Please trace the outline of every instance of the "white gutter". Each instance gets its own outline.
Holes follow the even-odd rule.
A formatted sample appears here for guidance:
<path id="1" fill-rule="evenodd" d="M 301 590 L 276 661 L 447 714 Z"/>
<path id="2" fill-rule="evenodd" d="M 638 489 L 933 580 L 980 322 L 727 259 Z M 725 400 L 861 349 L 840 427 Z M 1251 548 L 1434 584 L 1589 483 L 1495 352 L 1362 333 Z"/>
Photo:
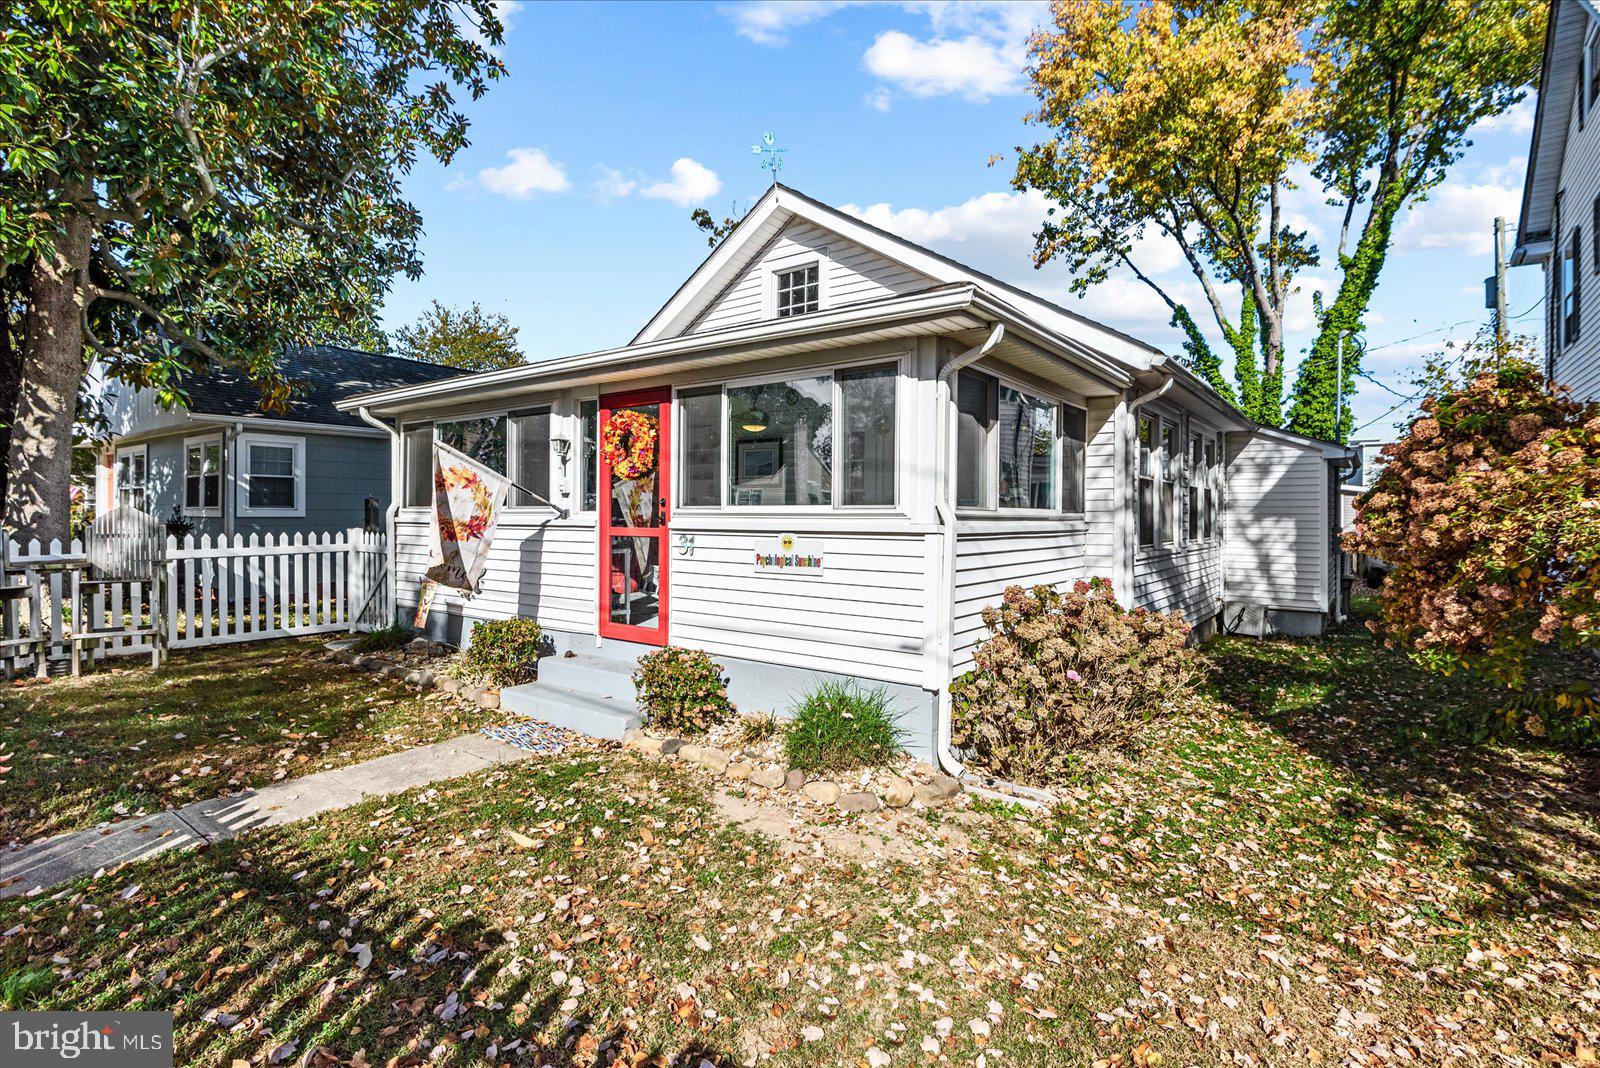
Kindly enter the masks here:
<path id="1" fill-rule="evenodd" d="M 1136 398 L 1129 405 L 1130 414 L 1136 413 L 1145 404 L 1161 397 L 1171 390 L 1177 379 L 1169 372 L 1164 372 L 1166 376 L 1164 381 L 1159 387 Z"/>
<path id="2" fill-rule="evenodd" d="M 364 422 L 386 433 L 390 439 L 391 461 L 391 499 L 385 515 L 387 570 L 389 590 L 389 604 L 392 617 L 398 614 L 398 580 L 396 530 L 397 515 L 401 504 L 401 497 L 405 491 L 403 473 L 403 441 L 398 430 L 372 416 L 364 405 L 355 409 L 355 414 Z"/>
<path id="3" fill-rule="evenodd" d="M 941 617 L 941 647 L 939 651 L 939 685 L 935 737 L 935 753 L 938 764 L 958 778 L 965 774 L 965 768 L 950 749 L 952 729 L 953 703 L 950 687 L 953 669 L 953 593 L 956 559 L 956 529 L 952 499 L 956 462 L 956 421 L 953 415 L 952 383 L 957 372 L 989 353 L 1005 337 L 1004 323 L 995 323 L 984 341 L 953 358 L 940 372 L 937 381 L 937 400 L 940 416 L 939 443 L 945 459 L 944 469 L 939 472 L 938 491 L 935 496 L 935 512 L 944 534 L 937 609 Z"/>

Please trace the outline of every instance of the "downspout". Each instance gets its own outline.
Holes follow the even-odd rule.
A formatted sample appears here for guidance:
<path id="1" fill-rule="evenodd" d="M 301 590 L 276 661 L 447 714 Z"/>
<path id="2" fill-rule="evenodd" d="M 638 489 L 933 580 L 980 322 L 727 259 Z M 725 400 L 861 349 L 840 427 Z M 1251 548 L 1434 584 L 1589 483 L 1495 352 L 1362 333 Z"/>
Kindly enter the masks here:
<path id="1" fill-rule="evenodd" d="M 372 416 L 364 405 L 356 409 L 356 414 L 363 422 L 388 434 L 390 439 L 391 455 L 391 499 L 385 515 L 386 549 L 391 616 L 398 614 L 398 580 L 396 530 L 397 516 L 404 490 L 402 440 L 398 429 Z"/>
<path id="2" fill-rule="evenodd" d="M 1176 380 L 1172 374 L 1165 372 L 1165 379 L 1159 387 L 1136 398 L 1130 403 L 1129 408 L 1130 415 L 1135 413 L 1147 403 L 1163 396 L 1172 388 Z"/>
<path id="3" fill-rule="evenodd" d="M 967 771 L 950 749 L 952 729 L 953 703 L 950 687 L 953 665 L 953 594 L 956 560 L 956 529 L 952 500 L 956 461 L 956 422 L 952 414 L 954 400 L 952 386 L 956 373 L 988 354 L 1004 337 L 1004 323 L 996 323 L 984 341 L 953 358 L 938 374 L 936 398 L 939 405 L 940 445 L 946 463 L 939 475 L 934 511 L 944 534 L 940 580 L 938 585 L 939 611 L 942 617 L 938 701 L 936 717 L 935 754 L 939 765 L 959 779 Z"/>

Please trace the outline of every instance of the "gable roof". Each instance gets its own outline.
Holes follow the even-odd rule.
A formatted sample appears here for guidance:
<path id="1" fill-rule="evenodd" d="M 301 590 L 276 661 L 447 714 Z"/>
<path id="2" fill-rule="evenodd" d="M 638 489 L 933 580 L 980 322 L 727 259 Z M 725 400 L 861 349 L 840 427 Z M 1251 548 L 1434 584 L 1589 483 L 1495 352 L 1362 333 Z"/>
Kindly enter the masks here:
<path id="1" fill-rule="evenodd" d="M 1541 260 L 1548 254 L 1571 114 L 1571 105 L 1581 72 L 1585 31 L 1591 17 L 1600 18 L 1600 11 L 1592 0 L 1572 0 L 1550 4 L 1544 50 L 1536 99 L 1536 109 L 1516 241 L 1511 261 L 1514 266 Z"/>
<path id="2" fill-rule="evenodd" d="M 195 417 L 226 416 L 289 422 L 321 423 L 339 426 L 367 427 L 358 417 L 335 407 L 338 400 L 351 395 L 462 376 L 461 369 L 331 345 L 319 345 L 285 351 L 281 366 L 286 377 L 304 386 L 283 412 L 267 412 L 261 408 L 261 392 L 242 370 L 219 365 L 183 383 L 190 398 L 189 410 Z"/>
<path id="3" fill-rule="evenodd" d="M 1134 371 L 1146 370 L 1160 363 L 1164 356 L 1159 349 L 1122 332 L 853 217 L 780 183 L 773 185 L 632 340 L 635 345 L 680 336 L 791 220 L 801 218 L 909 267 L 941 284 L 975 284 L 993 293 L 1048 328 L 1100 355 L 1108 356 Z"/>

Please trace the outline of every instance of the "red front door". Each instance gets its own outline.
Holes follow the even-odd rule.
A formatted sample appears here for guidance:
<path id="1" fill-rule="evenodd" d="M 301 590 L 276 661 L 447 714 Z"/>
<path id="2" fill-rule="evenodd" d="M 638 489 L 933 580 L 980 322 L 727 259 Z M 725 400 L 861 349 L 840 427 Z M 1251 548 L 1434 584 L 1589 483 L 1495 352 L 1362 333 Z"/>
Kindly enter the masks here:
<path id="1" fill-rule="evenodd" d="M 599 460 L 599 634 L 655 645 L 666 645 L 668 618 L 668 519 L 671 393 L 667 387 L 600 397 L 599 404 L 600 455 Z M 608 442 L 618 442 L 622 448 L 606 448 Z"/>

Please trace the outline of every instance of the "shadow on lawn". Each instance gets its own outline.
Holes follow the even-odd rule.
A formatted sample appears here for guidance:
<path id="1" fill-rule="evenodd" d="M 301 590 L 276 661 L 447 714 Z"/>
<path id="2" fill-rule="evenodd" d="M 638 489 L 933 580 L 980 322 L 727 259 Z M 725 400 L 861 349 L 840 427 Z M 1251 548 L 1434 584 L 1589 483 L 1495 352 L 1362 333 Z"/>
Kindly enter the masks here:
<path id="1" fill-rule="evenodd" d="M 1479 684 L 1425 675 L 1398 652 L 1382 649 L 1359 624 L 1348 624 L 1316 641 L 1224 642 L 1211 649 L 1211 684 L 1224 700 L 1323 761 L 1354 776 L 1377 799 L 1345 803 L 1364 810 L 1347 814 L 1383 823 L 1391 833 L 1428 849 L 1460 849 L 1465 865 L 1477 869 L 1485 912 L 1514 915 L 1560 909 L 1588 912 L 1600 905 L 1600 876 L 1594 862 L 1600 855 L 1600 772 L 1594 754 L 1470 743 L 1441 722 L 1449 708 L 1498 699 Z M 1470 825 L 1471 837 L 1465 840 L 1445 819 L 1447 810 Z"/>
<path id="2" fill-rule="evenodd" d="M 291 1040 L 295 1048 L 279 1056 L 282 1064 L 345 1065 L 361 1049 L 370 1064 L 426 1065 L 435 1046 L 459 1047 L 451 1063 L 485 1061 L 490 1040 L 504 1047 L 519 1037 L 541 1066 L 606 1064 L 636 1048 L 625 1029 L 595 1032 L 591 1018 L 561 1012 L 565 991 L 551 986 L 540 946 L 514 977 L 506 967 L 513 951 L 502 932 L 515 925 L 484 902 L 444 900 L 456 890 L 452 873 L 441 870 L 433 887 L 387 872 L 378 857 L 328 841 L 269 831 L 246 844 L 231 841 L 196 854 L 170 855 L 97 886 L 87 895 L 134 948 L 125 954 L 93 954 L 73 985 L 58 988 L 36 1008 L 172 1010 L 175 1014 L 175 1053 L 180 1064 L 278 1063 L 267 1059 Z M 0 952 L 0 973 L 50 965 L 52 955 L 65 951 L 74 957 L 104 948 L 104 940 L 77 949 L 41 931 L 30 946 L 27 961 Z M 645 1050 L 669 1064 L 732 1064 L 732 1059 L 694 1040 L 680 1051 Z M 365 942 L 373 953 L 367 970 L 357 968 L 354 947 Z M 126 903 L 117 891 L 136 879 L 140 887 Z M 239 1018 L 206 1020 L 213 1011 Z M 452 994 L 458 1011 L 445 1018 Z"/>

